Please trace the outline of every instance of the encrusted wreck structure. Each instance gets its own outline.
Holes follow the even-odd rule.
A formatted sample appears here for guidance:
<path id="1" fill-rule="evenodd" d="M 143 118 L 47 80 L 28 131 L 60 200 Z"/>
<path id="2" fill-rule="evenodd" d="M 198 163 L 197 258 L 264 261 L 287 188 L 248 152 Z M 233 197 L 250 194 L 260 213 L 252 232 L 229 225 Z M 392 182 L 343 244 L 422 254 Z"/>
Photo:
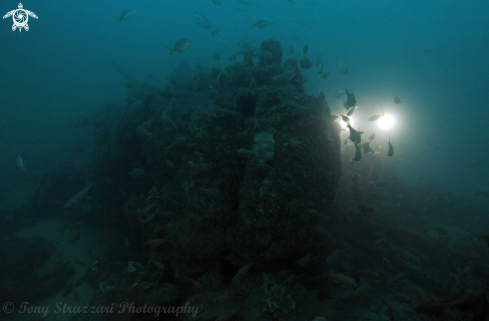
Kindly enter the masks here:
<path id="1" fill-rule="evenodd" d="M 128 90 L 126 107 L 119 109 L 109 106 L 93 117 L 96 138 L 94 174 L 99 178 L 94 187 L 94 198 L 91 210 L 117 216 L 126 228 L 129 255 L 131 270 L 100 281 L 101 301 L 128 301 L 137 299 L 161 305 L 184 300 L 208 300 L 231 291 L 234 303 L 258 305 L 242 319 L 257 320 L 260 314 L 278 311 L 293 311 L 300 291 L 294 288 L 293 273 L 281 276 L 275 274 L 320 246 L 328 247 L 326 236 L 317 231 L 318 222 L 323 219 L 336 194 L 341 170 L 339 128 L 332 117 L 324 95 L 314 96 L 305 94 L 303 77 L 298 61 L 292 59 L 282 62 L 282 49 L 279 42 L 270 39 L 261 45 L 258 64 L 254 67 L 252 57 L 257 54 L 249 50 L 242 51 L 243 60 L 222 70 L 180 65 L 162 90 L 134 83 Z M 218 304 L 196 318 L 204 321 L 224 313 L 238 313 L 237 305 L 228 310 Z M 146 244 L 153 239 L 160 240 L 157 247 Z"/>

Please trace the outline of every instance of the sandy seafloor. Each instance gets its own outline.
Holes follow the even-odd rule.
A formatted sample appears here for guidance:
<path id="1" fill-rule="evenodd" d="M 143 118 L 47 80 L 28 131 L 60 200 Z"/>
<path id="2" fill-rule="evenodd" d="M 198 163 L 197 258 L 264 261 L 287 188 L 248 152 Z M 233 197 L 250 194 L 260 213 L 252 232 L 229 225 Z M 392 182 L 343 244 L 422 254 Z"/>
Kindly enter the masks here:
<path id="1" fill-rule="evenodd" d="M 87 273 L 85 267 L 75 263 L 76 261 L 83 262 L 89 265 L 95 261 L 97 257 L 105 251 L 104 240 L 107 233 L 87 224 L 83 224 L 75 229 L 78 231 L 67 229 L 60 232 L 60 230 L 65 223 L 58 219 L 54 218 L 45 220 L 41 220 L 20 230 L 15 235 L 18 237 L 40 237 L 55 243 L 57 252 L 61 253 L 67 262 L 76 269 L 75 274 L 71 280 L 76 280 L 83 275 Z M 73 291 L 67 296 L 63 298 L 63 291 L 59 291 L 56 295 L 38 302 L 28 307 L 39 309 L 49 309 L 49 313 L 45 316 L 47 321 L 61 321 L 72 320 L 76 313 L 67 313 L 59 312 L 60 307 L 76 307 L 90 306 L 89 302 L 93 295 L 93 290 L 90 284 L 84 283 L 73 289 L 79 295 L 79 303 L 74 302 L 74 295 Z M 21 307 L 15 307 L 14 311 L 4 320 L 9 321 L 25 321 L 40 318 L 42 321 L 42 315 L 38 313 L 19 313 Z M 71 242 L 73 235 L 80 231 L 80 239 L 74 243 Z M 90 320 L 104 320 L 103 316 L 94 315 L 90 315 Z M 88 252 L 88 248 L 92 248 L 92 258 Z M 44 268 L 49 267 L 52 262 L 48 261 Z"/>

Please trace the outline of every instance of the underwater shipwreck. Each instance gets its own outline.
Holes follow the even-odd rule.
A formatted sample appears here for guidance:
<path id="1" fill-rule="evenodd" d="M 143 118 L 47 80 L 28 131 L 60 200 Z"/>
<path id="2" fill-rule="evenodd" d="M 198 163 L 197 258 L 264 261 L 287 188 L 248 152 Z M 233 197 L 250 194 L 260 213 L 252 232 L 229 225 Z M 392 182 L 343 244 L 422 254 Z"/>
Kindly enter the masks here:
<path id="1" fill-rule="evenodd" d="M 341 128 L 333 116 L 324 93 L 306 94 L 302 71 L 308 62 L 296 59 L 283 59 L 282 46 L 277 40 L 267 40 L 261 44 L 259 55 L 250 48 L 240 52 L 241 59 L 222 69 L 180 63 L 163 87 L 153 87 L 137 81 L 119 65 L 114 65 L 127 83 L 126 105 L 109 104 L 94 114 L 79 118 L 76 126 L 93 128 L 93 164 L 85 169 L 53 173 L 42 178 L 29 202 L 10 213 L 17 218 L 4 223 L 12 230 L 20 228 L 27 218 L 35 221 L 39 212 L 63 212 L 63 231 L 71 233 L 73 244 L 82 236 L 78 231 L 79 224 L 94 225 L 111 233 L 110 240 L 104 241 L 107 250 L 88 254 L 76 262 L 60 256 L 49 269 L 26 268 L 22 280 L 13 276 L 22 259 L 16 253 L 31 249 L 26 255 L 39 266 L 45 265 L 57 245 L 41 240 L 21 240 L 12 236 L 1 241 L 20 248 L 9 255 L 2 272 L 8 281 L 0 286 L 3 300 L 40 300 L 61 291 L 71 300 L 78 285 L 87 284 L 94 290 L 89 305 L 119 308 L 123 303 L 132 302 L 135 306 L 162 307 L 175 311 L 180 307 L 193 307 L 193 313 L 184 309 L 178 315 L 145 309 L 103 314 L 105 320 L 305 320 L 309 321 L 358 320 L 489 320 L 489 245 L 466 231 L 488 212 L 482 205 L 434 186 L 410 184 L 396 177 L 396 164 L 383 164 L 377 156 L 365 157 L 352 169 L 349 159 L 354 152 L 354 145 L 342 146 Z M 72 318 L 88 321 L 94 315 L 81 311 Z M 470 217 L 460 218 L 470 210 Z"/>

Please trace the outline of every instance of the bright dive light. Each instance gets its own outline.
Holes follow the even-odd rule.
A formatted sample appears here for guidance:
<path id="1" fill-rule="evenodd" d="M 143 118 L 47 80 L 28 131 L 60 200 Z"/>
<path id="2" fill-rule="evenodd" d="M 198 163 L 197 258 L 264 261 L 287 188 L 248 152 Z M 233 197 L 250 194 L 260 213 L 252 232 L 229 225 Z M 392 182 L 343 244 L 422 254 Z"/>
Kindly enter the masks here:
<path id="1" fill-rule="evenodd" d="M 395 120 L 393 116 L 389 114 L 387 114 L 383 116 L 378 120 L 378 126 L 382 129 L 389 129 L 393 127 L 395 123 Z"/>

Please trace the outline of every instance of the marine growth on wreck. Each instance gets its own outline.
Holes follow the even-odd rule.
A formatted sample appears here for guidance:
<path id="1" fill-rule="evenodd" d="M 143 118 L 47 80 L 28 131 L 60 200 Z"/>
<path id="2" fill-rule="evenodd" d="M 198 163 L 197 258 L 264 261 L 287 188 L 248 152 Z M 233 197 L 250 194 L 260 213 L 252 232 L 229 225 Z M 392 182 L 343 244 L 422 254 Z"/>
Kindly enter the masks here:
<path id="1" fill-rule="evenodd" d="M 135 320 L 180 314 L 168 320 L 454 320 L 485 320 L 489 306 L 487 295 L 489 276 L 487 246 L 456 229 L 469 222 L 457 222 L 458 212 L 470 207 L 476 217 L 482 212 L 479 206 L 432 186 L 421 186 L 398 179 L 396 164 L 387 162 L 373 149 L 375 134 L 362 140 L 363 132 L 352 127 L 346 115 L 348 136 L 332 114 L 325 93 L 306 93 L 304 72 L 314 64 L 306 57 L 285 59 L 281 42 L 272 39 L 262 42 L 259 51 L 243 50 L 239 59 L 222 68 L 210 68 L 185 62 L 178 65 L 162 88 L 136 82 L 120 64 L 115 67 L 129 82 L 124 106 L 110 105 L 83 120 L 82 126 L 94 129 L 94 162 L 88 169 L 45 177 L 37 189 L 30 208 L 65 208 L 65 223 L 60 233 L 69 233 L 72 245 L 85 236 L 80 232 L 84 225 L 95 225 L 109 234 L 105 252 L 90 248 L 83 258 L 55 258 L 53 267 L 36 274 L 28 270 L 38 289 L 28 295 L 22 279 L 1 287 L 2 297 L 38 299 L 59 291 L 78 302 L 77 287 L 88 285 L 93 291 L 93 296 L 85 299 L 93 306 L 113 306 L 123 312 L 103 315 L 108 320 Z M 40 253 L 53 253 L 56 245 L 40 242 L 28 246 Z M 442 213 L 447 227 L 441 227 L 426 219 L 427 213 Z M 337 98 L 347 95 L 347 110 L 357 103 L 352 91 L 344 90 Z M 8 276 L 18 258 L 12 252 L 3 270 Z M 81 267 L 83 275 L 73 280 L 73 265 Z M 131 309 L 127 302 L 136 307 L 160 307 L 158 311 Z M 339 60 L 337 69 L 348 74 L 348 67 Z M 41 266 L 46 262 L 40 254 L 35 263 Z M 88 320 L 88 314 L 80 312 L 76 318 Z"/>

